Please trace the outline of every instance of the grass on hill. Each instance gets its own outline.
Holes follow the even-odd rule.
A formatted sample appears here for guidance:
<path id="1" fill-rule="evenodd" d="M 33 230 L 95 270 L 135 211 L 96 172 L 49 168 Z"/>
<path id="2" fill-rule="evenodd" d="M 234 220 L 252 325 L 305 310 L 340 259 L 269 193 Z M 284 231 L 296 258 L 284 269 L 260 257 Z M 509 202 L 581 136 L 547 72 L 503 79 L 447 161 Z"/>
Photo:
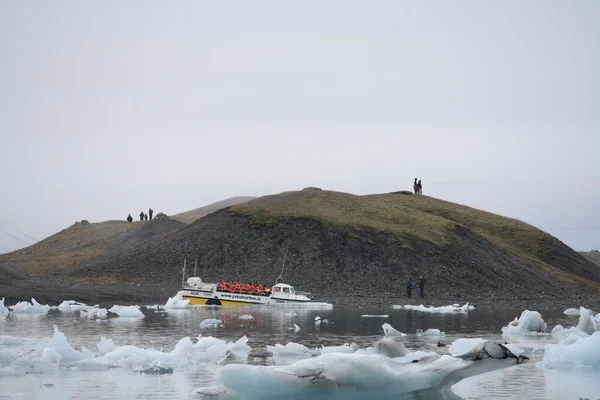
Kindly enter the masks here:
<path id="1" fill-rule="evenodd" d="M 180 222 L 169 220 L 158 220 L 154 221 L 137 221 L 130 223 L 123 221 L 109 221 L 98 223 L 77 223 L 31 246 L 0 256 L 1 260 L 17 261 L 26 273 L 34 276 L 56 271 L 66 270 L 75 265 L 107 254 L 112 251 L 129 247 L 154 237 L 168 234 L 184 225 Z"/>
<path id="2" fill-rule="evenodd" d="M 243 196 L 239 196 L 230 198 L 214 203 L 195 209 L 184 212 L 177 214 L 171 216 L 172 219 L 179 221 L 186 224 L 190 224 L 203 217 L 218 210 L 235 205 L 246 202 L 255 198 L 256 197 Z"/>
<path id="3" fill-rule="evenodd" d="M 552 236 L 524 222 L 465 206 L 421 195 L 411 195 L 398 193 L 361 196 L 337 192 L 311 189 L 263 197 L 232 207 L 229 214 L 250 217 L 253 225 L 275 227 L 280 219 L 297 218 L 313 218 L 321 221 L 324 225 L 352 231 L 368 229 L 392 234 L 407 243 L 412 238 L 417 238 L 441 247 L 456 239 L 455 229 L 460 226 L 472 231 L 488 239 L 522 261 L 561 279 L 576 282 L 581 280 L 576 276 L 557 269 L 562 267 L 557 256 L 558 249 L 564 247 L 563 257 L 578 257 L 573 252 Z"/>

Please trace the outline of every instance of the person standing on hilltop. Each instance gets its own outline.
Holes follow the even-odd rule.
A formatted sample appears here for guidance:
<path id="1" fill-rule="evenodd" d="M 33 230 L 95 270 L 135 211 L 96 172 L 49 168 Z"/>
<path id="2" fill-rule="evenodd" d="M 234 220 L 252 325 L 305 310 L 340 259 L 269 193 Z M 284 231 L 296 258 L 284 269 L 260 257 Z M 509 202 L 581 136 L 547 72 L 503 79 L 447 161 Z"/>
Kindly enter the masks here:
<path id="1" fill-rule="evenodd" d="M 418 187 L 417 178 L 415 178 L 414 181 L 413 186 L 415 196 L 417 193 L 418 195 Z"/>
<path id="2" fill-rule="evenodd" d="M 153 217 L 153 210 L 151 207 L 148 212 L 149 218 L 151 221 Z"/>
<path id="3" fill-rule="evenodd" d="M 129 223 L 131 223 L 133 219 L 130 214 L 128 214 L 127 221 Z"/>
<path id="4" fill-rule="evenodd" d="M 411 295 L 413 284 L 412 280 L 410 277 L 406 283 L 405 282 L 406 288 L 407 296 L 410 300 L 411 297 Z"/>
<path id="5" fill-rule="evenodd" d="M 419 279 L 418 283 L 419 289 L 419 293 L 421 298 L 424 298 L 424 288 L 426 281 L 423 277 L 424 276 L 420 276 Z"/>
<path id="6" fill-rule="evenodd" d="M 140 221 L 143 221 L 144 219 L 144 212 L 142 212 L 144 211 L 140 212 L 139 217 L 140 217 Z"/>
<path id="7" fill-rule="evenodd" d="M 417 184 L 418 189 L 418 193 L 422 195 L 422 184 L 420 179 Z"/>

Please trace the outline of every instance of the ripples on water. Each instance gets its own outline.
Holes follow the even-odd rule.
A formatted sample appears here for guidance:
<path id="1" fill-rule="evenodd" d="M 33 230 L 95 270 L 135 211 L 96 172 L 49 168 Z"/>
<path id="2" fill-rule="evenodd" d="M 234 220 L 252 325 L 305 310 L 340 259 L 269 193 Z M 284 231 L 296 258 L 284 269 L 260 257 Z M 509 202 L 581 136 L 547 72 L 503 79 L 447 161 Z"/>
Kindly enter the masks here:
<path id="1" fill-rule="evenodd" d="M 94 351 L 101 337 L 111 338 L 117 346 L 131 345 L 169 351 L 182 337 L 212 336 L 232 342 L 247 334 L 252 350 L 247 361 L 252 364 L 268 365 L 274 363 L 271 354 L 266 351 L 266 345 L 300 343 L 308 347 L 333 346 L 354 342 L 363 347 L 371 346 L 384 335 L 381 326 L 385 321 L 398 330 L 410 335 L 403 339 L 408 350 L 423 350 L 444 353 L 448 347 L 437 347 L 438 338 L 425 338 L 414 335 L 417 329 L 438 328 L 447 334 L 440 340 L 448 344 L 459 337 L 480 337 L 503 342 L 508 339 L 501 336 L 501 328 L 520 314 L 521 309 L 487 310 L 476 309 L 466 314 L 435 314 L 375 307 L 338 307 L 328 310 L 244 307 L 240 308 L 205 308 L 197 310 L 158 311 L 142 309 L 146 317 L 142 319 L 112 318 L 100 320 L 79 317 L 78 312 L 68 313 L 52 310 L 45 316 L 24 316 L 12 315 L 5 319 L 0 318 L 0 335 L 39 338 L 52 337 L 54 324 L 66 335 L 71 346 L 78 349 L 83 345 Z M 184 372 L 160 375 L 141 374 L 119 369 L 95 372 L 70 371 L 66 369 L 47 374 L 29 374 L 23 377 L 0 377 L 0 399 L 188 399 L 194 388 L 214 383 L 215 365 L 194 367 Z M 531 360 L 527 363 L 469 378 L 453 386 L 454 395 L 469 399 L 490 399 L 494 398 L 563 399 L 584 397 L 600 399 L 600 373 L 593 369 L 560 371 L 556 370 L 545 371 L 535 365 L 542 359 L 545 345 L 554 342 L 551 338 L 529 339 L 510 338 L 510 342 L 515 342 L 529 349 Z M 557 324 L 568 326 L 577 325 L 577 317 L 566 317 L 561 310 L 540 310 L 550 329 Z M 221 319 L 224 327 L 203 330 L 199 328 L 200 321 L 209 318 Z M 388 314 L 388 318 L 362 318 L 364 314 Z M 329 323 L 314 325 L 315 316 L 328 319 Z M 253 319 L 245 320 L 238 317 L 245 314 L 253 315 Z M 293 328 L 294 322 L 302 329 L 295 334 Z"/>

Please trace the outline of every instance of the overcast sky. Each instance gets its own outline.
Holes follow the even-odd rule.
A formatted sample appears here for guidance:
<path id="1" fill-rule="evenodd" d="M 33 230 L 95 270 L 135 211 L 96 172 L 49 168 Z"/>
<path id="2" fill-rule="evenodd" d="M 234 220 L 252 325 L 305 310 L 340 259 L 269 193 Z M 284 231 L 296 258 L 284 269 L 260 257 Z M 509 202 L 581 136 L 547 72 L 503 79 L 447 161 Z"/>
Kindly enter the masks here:
<path id="1" fill-rule="evenodd" d="M 523 220 L 553 234 L 578 251 L 600 248 L 600 1 L 295 1 L 97 1 L 0 1 L 0 253 L 18 248 L 84 219 L 94 222 L 127 217 L 148 209 L 173 214 L 233 196 L 270 194 L 312 186 L 358 194 L 379 193 L 411 188 L 414 177 L 422 178 L 425 194 Z"/>

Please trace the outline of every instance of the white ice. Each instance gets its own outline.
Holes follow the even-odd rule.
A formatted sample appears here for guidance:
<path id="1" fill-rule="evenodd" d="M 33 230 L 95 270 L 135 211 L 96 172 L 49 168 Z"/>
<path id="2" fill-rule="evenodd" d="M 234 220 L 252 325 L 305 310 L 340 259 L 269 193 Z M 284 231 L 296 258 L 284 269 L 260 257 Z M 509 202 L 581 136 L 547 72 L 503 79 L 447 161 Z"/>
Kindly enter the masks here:
<path id="1" fill-rule="evenodd" d="M 66 312 L 72 312 L 82 310 L 93 309 L 94 307 L 93 306 L 89 306 L 84 303 L 80 303 L 76 301 L 72 300 L 65 300 L 57 307 L 59 311 Z"/>
<path id="2" fill-rule="evenodd" d="M 428 329 L 425 331 L 424 332 L 420 330 L 417 331 L 417 336 L 436 337 L 446 336 L 444 335 L 446 334 L 438 329 L 432 328 L 430 329 Z"/>
<path id="3" fill-rule="evenodd" d="M 364 314 L 366 315 L 361 315 L 362 318 L 387 318 L 390 316 L 386 314 L 384 315 L 374 315 Z"/>
<path id="4" fill-rule="evenodd" d="M 174 297 L 170 298 L 169 298 L 164 307 L 164 309 L 168 310 L 171 309 L 187 309 L 192 308 L 189 300 L 183 300 L 182 294 L 181 293 L 177 293 Z"/>
<path id="5" fill-rule="evenodd" d="M 459 304 L 455 304 L 441 307 L 426 307 L 422 304 L 417 306 L 413 305 L 393 305 L 392 308 L 401 309 L 432 313 L 448 313 L 452 314 L 457 313 L 465 313 L 476 308 L 467 303 L 461 307 Z"/>
<path id="6" fill-rule="evenodd" d="M 381 355 L 350 353 L 352 354 L 331 353 L 299 361 L 287 366 L 265 366 L 230 364 L 218 370 L 216 379 L 223 386 L 219 387 L 210 387 L 214 399 L 252 399 L 265 398 L 265 392 L 269 394 L 268 398 L 286 398 L 303 399 L 326 398 L 354 399 L 395 397 L 417 390 L 439 385 L 443 379 L 453 372 L 471 365 L 473 362 L 446 356 L 442 356 L 434 360 L 421 363 L 402 363 Z M 209 398 L 203 387 L 194 391 L 203 398 Z"/>
<path id="7" fill-rule="evenodd" d="M 140 311 L 139 306 L 121 306 L 115 305 L 107 311 L 117 314 L 119 317 L 134 318 L 139 318 L 144 317 L 144 314 Z"/>
<path id="8" fill-rule="evenodd" d="M 567 308 L 563 313 L 570 316 L 579 316 L 580 314 L 580 309 L 578 308 Z"/>
<path id="9" fill-rule="evenodd" d="M 32 297 L 31 303 L 27 302 L 19 302 L 15 305 L 11 307 L 13 314 L 30 314 L 43 315 L 48 313 L 50 306 L 48 305 L 41 305 Z"/>
<path id="10" fill-rule="evenodd" d="M 539 312 L 535 311 L 524 310 L 519 318 L 516 318 L 508 324 L 508 326 L 502 328 L 503 335 L 527 335 L 529 336 L 544 335 L 546 330 L 547 326 Z"/>
<path id="11" fill-rule="evenodd" d="M 276 356 L 285 357 L 310 357 L 319 353 L 315 350 L 311 349 L 301 344 L 290 342 L 285 345 L 277 344 L 273 346 L 268 345 L 266 346 L 267 350 L 272 353 Z"/>
<path id="12" fill-rule="evenodd" d="M 216 319 L 206 319 L 202 321 L 199 325 L 201 329 L 216 328 L 217 328 L 222 325 L 222 320 Z"/>
<path id="13" fill-rule="evenodd" d="M 576 338 L 578 339 L 571 343 L 562 342 L 556 345 L 548 345 L 546 349 L 542 363 L 544 367 L 550 369 L 575 367 L 578 366 L 585 366 L 600 367 L 600 332 L 594 332 L 591 336 Z"/>
<path id="14" fill-rule="evenodd" d="M 580 309 L 580 315 L 579 322 L 577 328 L 583 332 L 588 333 L 586 334 L 591 335 L 598 330 L 598 326 L 596 320 L 592 315 L 590 311 L 582 307 Z"/>
<path id="15" fill-rule="evenodd" d="M 4 298 L 2 298 L 2 300 L 0 302 L 0 316 L 4 316 L 8 315 L 10 311 L 4 304 Z"/>
<path id="16" fill-rule="evenodd" d="M 251 315 L 241 315 L 237 318 L 244 320 L 250 320 L 255 318 Z"/>
<path id="17" fill-rule="evenodd" d="M 472 355 L 476 354 L 482 351 L 488 341 L 483 339 L 477 338 L 462 338 L 458 339 L 452 343 L 448 350 L 450 355 L 454 357 L 464 357 L 468 358 Z"/>
<path id="18" fill-rule="evenodd" d="M 80 310 L 80 317 L 91 318 L 106 318 L 107 316 L 108 310 L 104 308 L 100 308 L 92 307 L 94 308 L 84 309 Z"/>
<path id="19" fill-rule="evenodd" d="M 298 332 L 301 328 L 296 324 L 294 324 L 294 332 Z"/>
<path id="20" fill-rule="evenodd" d="M 387 323 L 384 323 L 382 326 L 385 336 L 392 337 L 396 337 L 407 336 L 407 335 L 397 330 Z"/>

